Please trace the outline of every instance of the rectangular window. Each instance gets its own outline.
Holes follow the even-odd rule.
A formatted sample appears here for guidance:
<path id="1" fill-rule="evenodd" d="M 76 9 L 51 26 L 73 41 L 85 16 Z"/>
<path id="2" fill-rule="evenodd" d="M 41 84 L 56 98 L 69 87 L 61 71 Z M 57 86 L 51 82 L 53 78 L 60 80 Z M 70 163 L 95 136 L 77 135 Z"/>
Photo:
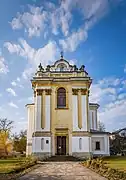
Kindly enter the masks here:
<path id="1" fill-rule="evenodd" d="M 82 138 L 79 138 L 79 148 L 81 151 L 82 147 Z"/>
<path id="2" fill-rule="evenodd" d="M 42 138 L 41 141 L 41 149 L 44 150 L 44 138 Z"/>
<path id="3" fill-rule="evenodd" d="M 100 150 L 100 142 L 98 141 L 96 141 L 96 146 L 95 150 Z"/>

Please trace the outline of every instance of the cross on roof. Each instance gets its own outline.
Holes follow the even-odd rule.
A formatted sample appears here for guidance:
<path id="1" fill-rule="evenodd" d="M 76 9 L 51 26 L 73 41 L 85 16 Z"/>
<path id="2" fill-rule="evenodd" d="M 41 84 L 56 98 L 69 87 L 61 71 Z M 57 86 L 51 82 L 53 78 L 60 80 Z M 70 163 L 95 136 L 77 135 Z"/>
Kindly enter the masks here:
<path id="1" fill-rule="evenodd" d="M 61 53 L 61 59 L 63 59 L 63 51 L 61 51 L 60 55 Z"/>

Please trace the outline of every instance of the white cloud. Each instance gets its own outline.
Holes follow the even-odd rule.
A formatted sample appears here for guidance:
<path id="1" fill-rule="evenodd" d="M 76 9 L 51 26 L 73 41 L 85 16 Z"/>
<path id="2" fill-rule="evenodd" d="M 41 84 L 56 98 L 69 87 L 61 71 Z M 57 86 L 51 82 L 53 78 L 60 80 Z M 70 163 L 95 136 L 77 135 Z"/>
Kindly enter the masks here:
<path id="1" fill-rule="evenodd" d="M 59 50 L 58 49 L 56 42 L 52 41 L 49 42 L 44 46 L 38 49 L 35 49 L 30 46 L 24 39 L 20 39 L 19 41 L 20 45 L 18 44 L 13 44 L 9 42 L 6 42 L 4 45 L 8 50 L 11 53 L 15 53 L 22 57 L 26 58 L 30 67 L 27 67 L 24 71 L 22 75 L 23 75 L 23 78 L 27 79 L 27 77 L 31 76 L 31 74 L 35 72 L 35 70 L 39 64 L 41 62 L 44 67 L 48 64 L 55 61 L 55 59 Z"/>
<path id="2" fill-rule="evenodd" d="M 20 117 L 20 120 L 24 120 L 26 118 L 24 117 Z"/>
<path id="3" fill-rule="evenodd" d="M 124 67 L 124 71 L 126 74 L 126 63 Z"/>
<path id="4" fill-rule="evenodd" d="M 126 106 L 126 99 L 121 99 L 123 100 L 118 100 L 113 103 L 111 103 L 107 105 L 105 105 L 107 106 L 103 109 L 104 110 L 99 113 L 99 117 L 102 121 L 106 123 L 110 121 L 114 121 L 114 119 L 121 119 L 121 118 L 123 115 L 125 120 L 126 114 L 125 108 Z"/>
<path id="5" fill-rule="evenodd" d="M 16 80 L 19 82 L 20 82 L 20 78 L 18 76 Z"/>
<path id="6" fill-rule="evenodd" d="M 2 97 L 2 94 L 0 92 L 0 97 Z"/>
<path id="7" fill-rule="evenodd" d="M 15 81 L 14 79 L 11 83 L 12 86 L 17 87 L 15 86 L 22 88 L 23 88 L 23 86 L 20 81 L 20 78 L 18 76 Z"/>
<path id="8" fill-rule="evenodd" d="M 61 5 L 57 8 L 53 8 L 53 12 L 50 13 L 51 24 L 52 28 L 51 26 L 52 30 L 52 33 L 56 35 L 59 33 L 59 28 L 61 28 L 61 30 L 64 36 L 67 36 L 69 33 L 69 27 L 71 23 L 72 19 L 72 13 L 71 15 L 70 11 L 66 11 L 62 5 L 62 2 Z"/>
<path id="9" fill-rule="evenodd" d="M 70 0 L 66 1 L 62 1 L 61 6 L 66 12 L 71 12 L 74 8 L 83 14 L 83 20 L 84 18 L 83 25 L 81 28 L 65 39 L 63 39 L 59 40 L 59 44 L 62 45 L 62 46 L 64 50 L 72 52 L 75 51 L 78 46 L 81 42 L 86 40 L 88 36 L 88 31 L 102 18 L 110 11 L 111 7 L 111 5 L 116 4 L 116 5 L 120 3 L 121 2 L 117 0 L 116 2 L 112 0 L 108 1 L 109 0 L 78 0 L 80 1 L 76 0 L 72 1 L 73 0 Z M 56 17 L 53 24 L 55 25 L 56 23 Z M 56 29 L 57 31 L 57 26 Z"/>
<path id="10" fill-rule="evenodd" d="M 27 80 L 29 78 L 35 73 L 34 70 L 34 68 L 27 68 L 23 71 L 22 76 L 23 78 Z"/>
<path id="11" fill-rule="evenodd" d="M 16 86 L 18 84 L 14 81 L 12 81 L 11 84 L 12 86 Z"/>
<path id="12" fill-rule="evenodd" d="M 0 74 L 7 74 L 9 71 L 8 67 L 5 63 L 5 61 L 4 57 L 0 56 Z"/>
<path id="13" fill-rule="evenodd" d="M 28 96 L 28 101 L 32 101 L 33 103 L 33 98 L 34 100 L 33 96 L 29 97 Z"/>
<path id="14" fill-rule="evenodd" d="M 9 106 L 16 108 L 18 108 L 18 106 L 12 102 L 8 103 Z"/>
<path id="15" fill-rule="evenodd" d="M 42 7 L 38 7 L 32 6 L 29 5 L 29 12 L 25 12 L 22 14 L 18 13 L 16 18 L 13 18 L 12 22 L 11 23 L 12 28 L 15 29 L 20 29 L 24 27 L 26 33 L 27 32 L 29 36 L 29 37 L 36 36 L 40 36 L 41 30 L 42 32 L 45 28 L 47 19 L 48 19 L 48 13 L 45 11 L 44 11 Z"/>
<path id="16" fill-rule="evenodd" d="M 14 96 L 18 96 L 17 95 L 13 89 L 11 88 L 7 88 L 6 91 L 12 95 Z"/>
<path id="17" fill-rule="evenodd" d="M 46 33 L 49 29 L 51 30 L 53 34 L 57 35 L 60 27 L 62 32 L 66 37 L 68 35 L 69 31 L 69 26 L 71 22 L 72 16 L 70 12 L 65 10 L 61 3 L 60 5 L 56 7 L 53 3 L 48 3 L 50 4 L 45 3 L 45 8 L 41 7 L 37 7 L 29 5 L 28 7 L 28 11 L 21 14 L 22 13 L 17 13 L 17 15 L 15 18 L 14 17 L 10 23 L 12 27 L 12 29 L 20 29 L 24 28 L 25 32 L 27 32 L 29 36 L 29 37 L 36 36 L 40 36 L 41 32 L 43 32 L 45 29 Z"/>
<path id="18" fill-rule="evenodd" d="M 89 98 L 90 96 L 90 102 L 98 103 L 101 105 L 99 109 L 98 116 L 99 120 L 103 121 L 108 129 L 110 128 L 111 129 L 110 125 L 114 123 L 120 119 L 120 123 L 121 122 L 125 121 L 126 113 L 125 109 L 126 103 L 126 95 L 125 90 L 126 92 L 126 88 L 124 85 L 124 80 L 123 78 L 109 77 L 108 78 L 104 78 L 100 80 L 96 83 L 91 85 L 91 92 Z M 116 125 L 115 125 L 116 129 L 117 128 Z"/>
<path id="19" fill-rule="evenodd" d="M 65 39 L 59 40 L 59 44 L 63 46 L 61 47 L 65 50 L 63 51 L 68 51 L 72 52 L 76 50 L 76 49 L 80 43 L 82 41 L 86 41 L 87 37 L 88 36 L 86 31 L 84 29 L 80 29 L 76 32 L 74 32 L 68 37 L 64 40 Z"/>

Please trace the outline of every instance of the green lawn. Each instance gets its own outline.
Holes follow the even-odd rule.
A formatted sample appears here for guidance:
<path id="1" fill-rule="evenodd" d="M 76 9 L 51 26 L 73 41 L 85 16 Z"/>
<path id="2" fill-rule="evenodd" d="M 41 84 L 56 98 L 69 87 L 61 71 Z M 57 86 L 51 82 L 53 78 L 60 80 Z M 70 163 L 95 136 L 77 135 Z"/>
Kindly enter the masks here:
<path id="1" fill-rule="evenodd" d="M 19 168 L 26 164 L 29 160 L 27 158 L 23 157 L 19 158 L 15 158 L 5 159 L 0 159 L 0 173 L 9 173 L 13 171 L 14 169 L 19 167 Z"/>
<path id="2" fill-rule="evenodd" d="M 126 156 L 109 156 L 111 157 L 104 158 L 104 161 L 108 164 L 106 165 L 112 168 L 121 170 L 126 171 Z"/>

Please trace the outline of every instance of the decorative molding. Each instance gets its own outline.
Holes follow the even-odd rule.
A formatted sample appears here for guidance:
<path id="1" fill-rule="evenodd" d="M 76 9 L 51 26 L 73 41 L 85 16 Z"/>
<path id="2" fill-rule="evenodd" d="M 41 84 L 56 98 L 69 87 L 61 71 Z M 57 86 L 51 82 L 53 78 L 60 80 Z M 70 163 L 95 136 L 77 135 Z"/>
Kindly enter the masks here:
<path id="1" fill-rule="evenodd" d="M 38 132 L 34 132 L 32 135 L 32 137 L 51 137 L 51 132 L 45 132 L 47 131 L 40 132 L 42 131 L 36 131 Z"/>
<path id="2" fill-rule="evenodd" d="M 78 93 L 79 89 L 72 89 L 72 94 L 74 95 L 78 95 Z"/>
<path id="3" fill-rule="evenodd" d="M 73 95 L 78 95 L 79 90 L 81 93 L 81 95 L 86 95 L 88 92 L 89 91 L 85 88 L 78 88 L 74 89 L 75 88 L 72 89 Z"/>
<path id="4" fill-rule="evenodd" d="M 36 92 L 37 92 L 37 96 L 42 96 L 43 92 L 43 89 L 37 89 Z"/>
<path id="5" fill-rule="evenodd" d="M 52 91 L 52 89 L 45 89 L 45 94 L 47 95 L 51 95 Z"/>
<path id="6" fill-rule="evenodd" d="M 81 93 L 81 95 L 86 95 L 87 93 L 87 89 L 80 89 Z"/>
<path id="7" fill-rule="evenodd" d="M 82 131 L 73 131 L 72 134 L 72 136 L 86 136 L 90 137 L 91 135 L 91 133 L 90 132 Z"/>

